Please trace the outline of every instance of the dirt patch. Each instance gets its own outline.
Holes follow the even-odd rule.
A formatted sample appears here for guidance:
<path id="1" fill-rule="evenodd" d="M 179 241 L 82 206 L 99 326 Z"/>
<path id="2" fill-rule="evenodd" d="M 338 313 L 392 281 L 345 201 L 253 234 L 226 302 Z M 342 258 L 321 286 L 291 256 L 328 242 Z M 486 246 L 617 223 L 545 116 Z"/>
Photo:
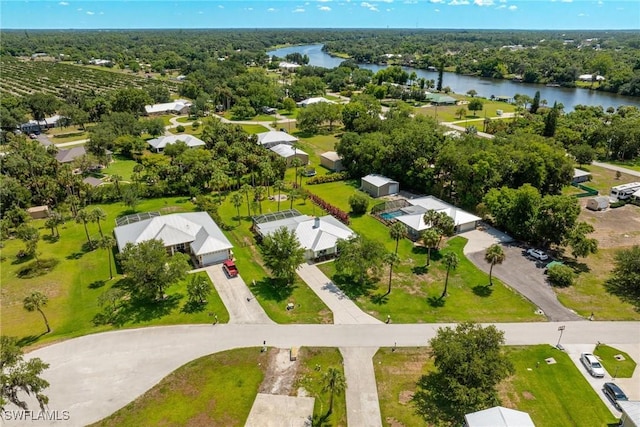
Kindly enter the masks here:
<path id="1" fill-rule="evenodd" d="M 579 219 L 592 225 L 596 230 L 589 236 L 598 240 L 600 248 L 604 248 L 623 247 L 632 245 L 640 240 L 640 207 L 633 205 L 626 205 L 622 207 L 603 211 L 592 211 L 585 208 L 587 202 L 586 198 L 579 201 L 582 208 Z"/>
<path id="2" fill-rule="evenodd" d="M 268 366 L 262 383 L 259 389 L 259 393 L 279 395 L 288 395 L 291 393 L 293 384 L 295 379 L 298 367 L 298 362 L 290 360 L 290 349 L 271 349 L 269 352 Z"/>
<path id="3" fill-rule="evenodd" d="M 407 390 L 405 390 L 400 392 L 398 398 L 398 402 L 403 405 L 405 405 L 409 403 L 413 397 L 414 394 L 413 391 Z"/>
<path id="4" fill-rule="evenodd" d="M 531 393 L 527 391 L 524 391 L 523 393 L 522 391 L 522 395 L 525 400 L 535 400 L 535 396 Z"/>
<path id="5" fill-rule="evenodd" d="M 401 422 L 391 417 L 387 417 L 386 420 L 388 426 L 393 427 L 404 427 L 405 425 Z"/>

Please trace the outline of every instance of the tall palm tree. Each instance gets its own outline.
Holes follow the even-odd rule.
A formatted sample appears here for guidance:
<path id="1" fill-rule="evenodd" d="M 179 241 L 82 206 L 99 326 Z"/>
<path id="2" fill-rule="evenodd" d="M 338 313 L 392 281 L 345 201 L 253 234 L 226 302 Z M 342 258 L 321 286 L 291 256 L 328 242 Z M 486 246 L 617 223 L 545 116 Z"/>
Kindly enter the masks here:
<path id="1" fill-rule="evenodd" d="M 237 211 L 237 216 L 239 224 L 240 222 L 240 206 L 242 205 L 243 199 L 242 195 L 240 193 L 236 192 L 231 197 L 231 201 L 234 207 L 236 207 Z"/>
<path id="2" fill-rule="evenodd" d="M 243 184 L 240 190 L 242 192 L 245 194 L 247 203 L 248 214 L 247 216 L 251 217 L 251 212 L 250 207 L 251 209 L 249 195 L 250 194 L 251 186 L 248 184 Z"/>
<path id="3" fill-rule="evenodd" d="M 47 329 L 47 333 L 52 332 L 48 321 L 42 309 L 46 305 L 48 301 L 48 297 L 40 292 L 34 291 L 28 296 L 24 298 L 23 302 L 23 306 L 26 311 L 32 312 L 37 310 L 42 316 L 45 323 Z"/>
<path id="4" fill-rule="evenodd" d="M 255 199 L 258 203 L 259 213 L 262 214 L 262 206 L 261 202 L 264 195 L 265 189 L 263 186 L 258 186 L 254 188 L 254 195 Z"/>
<path id="5" fill-rule="evenodd" d="M 82 209 L 77 211 L 76 218 L 76 222 L 78 223 L 82 222 L 84 227 L 85 233 L 89 244 L 91 245 L 92 243 L 89 233 L 88 234 L 87 224 L 91 219 L 89 212 L 84 209 Z"/>
<path id="6" fill-rule="evenodd" d="M 406 228 L 404 224 L 398 221 L 389 227 L 389 234 L 391 238 L 395 240 L 396 243 L 395 248 L 395 253 L 397 256 L 399 244 L 399 240 L 405 236 L 406 232 Z"/>
<path id="7" fill-rule="evenodd" d="M 274 183 L 274 188 L 278 191 L 277 202 L 277 210 L 279 213 L 280 209 L 280 193 L 283 187 L 283 182 L 280 180 L 279 180 Z"/>
<path id="8" fill-rule="evenodd" d="M 112 267 L 111 256 L 111 251 L 115 243 L 115 239 L 112 237 L 107 235 L 102 237 L 97 243 L 98 247 L 102 249 L 106 249 L 108 254 L 108 260 L 110 279 L 113 279 Z"/>
<path id="9" fill-rule="evenodd" d="M 118 195 L 119 196 L 121 195 L 120 184 L 123 178 L 119 175 L 116 174 L 112 175 L 111 176 L 111 181 L 113 184 L 116 190 L 116 192 Z"/>
<path id="10" fill-rule="evenodd" d="M 434 228 L 430 228 L 423 231 L 421 235 L 421 239 L 423 243 L 423 245 L 427 248 L 428 252 L 426 267 L 430 265 L 430 254 L 431 250 L 438 242 L 440 237 L 438 232 Z"/>
<path id="11" fill-rule="evenodd" d="M 489 272 L 490 286 L 493 286 L 492 279 L 492 270 L 495 264 L 501 264 L 505 260 L 506 256 L 502 248 L 499 244 L 493 244 L 486 250 L 485 257 L 486 262 L 490 263 L 490 274 Z"/>
<path id="12" fill-rule="evenodd" d="M 440 298 L 441 299 L 447 296 L 448 282 L 450 270 L 454 270 L 458 267 L 459 260 L 458 256 L 454 252 L 449 252 L 444 255 L 443 260 L 447 268 L 445 283 L 444 289 L 442 294 Z"/>
<path id="13" fill-rule="evenodd" d="M 106 219 L 106 213 L 101 208 L 97 207 L 93 208 L 90 213 L 91 220 L 96 222 L 98 226 L 100 235 L 101 235 L 101 238 L 105 238 L 102 230 L 101 227 L 100 221 Z"/>
<path id="14" fill-rule="evenodd" d="M 338 369 L 334 367 L 330 367 L 326 372 L 323 377 L 323 392 L 330 391 L 330 399 L 329 408 L 327 414 L 331 414 L 333 409 L 333 404 L 334 394 L 339 394 L 343 392 L 346 388 L 346 381 L 342 372 Z"/>
<path id="15" fill-rule="evenodd" d="M 388 289 L 384 296 L 389 295 L 391 292 L 391 287 L 393 270 L 393 266 L 398 263 L 400 259 L 397 253 L 392 253 L 390 252 L 385 254 L 384 258 L 384 262 L 389 265 L 389 272 Z"/>

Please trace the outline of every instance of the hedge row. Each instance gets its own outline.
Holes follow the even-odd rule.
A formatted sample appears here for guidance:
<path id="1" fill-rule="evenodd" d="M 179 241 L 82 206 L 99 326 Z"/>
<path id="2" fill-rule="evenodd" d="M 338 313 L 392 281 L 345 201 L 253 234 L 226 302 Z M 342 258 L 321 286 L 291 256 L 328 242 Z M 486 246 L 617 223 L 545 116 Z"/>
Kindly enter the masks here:
<path id="1" fill-rule="evenodd" d="M 348 174 L 345 172 L 340 172 L 331 174 L 323 175 L 317 175 L 307 180 L 306 183 L 308 185 L 320 184 L 332 182 L 340 181 L 344 180 L 348 178 Z"/>

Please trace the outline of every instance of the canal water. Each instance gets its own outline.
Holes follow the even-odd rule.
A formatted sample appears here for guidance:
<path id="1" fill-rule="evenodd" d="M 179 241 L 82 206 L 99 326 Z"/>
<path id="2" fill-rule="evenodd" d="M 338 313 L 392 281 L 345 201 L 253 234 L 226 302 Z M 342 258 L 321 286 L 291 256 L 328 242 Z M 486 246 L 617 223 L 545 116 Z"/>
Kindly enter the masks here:
<path id="1" fill-rule="evenodd" d="M 571 88 L 549 87 L 538 84 L 517 83 L 510 80 L 506 80 L 467 76 L 449 72 L 445 72 L 443 76 L 443 87 L 449 86 L 454 93 L 463 94 L 472 89 L 476 91 L 479 96 L 487 98 L 494 96 L 503 96 L 511 98 L 516 94 L 524 94 L 533 98 L 536 91 L 540 91 L 541 99 L 545 99 L 550 107 L 555 102 L 562 103 L 565 107 L 565 111 L 572 111 L 576 105 L 602 106 L 605 110 L 609 107 L 616 108 L 623 105 L 633 105 L 640 108 L 640 98 L 624 96 L 616 94 L 580 88 Z M 271 56 L 283 57 L 288 54 L 297 52 L 309 56 L 309 65 L 333 68 L 339 66 L 345 59 L 333 57 L 322 51 L 322 43 L 313 45 L 293 46 L 266 52 Z M 417 76 L 437 81 L 438 73 L 410 67 L 402 67 L 409 73 L 415 71 Z M 373 64 L 359 64 L 361 68 L 369 69 L 374 72 L 387 67 Z"/>

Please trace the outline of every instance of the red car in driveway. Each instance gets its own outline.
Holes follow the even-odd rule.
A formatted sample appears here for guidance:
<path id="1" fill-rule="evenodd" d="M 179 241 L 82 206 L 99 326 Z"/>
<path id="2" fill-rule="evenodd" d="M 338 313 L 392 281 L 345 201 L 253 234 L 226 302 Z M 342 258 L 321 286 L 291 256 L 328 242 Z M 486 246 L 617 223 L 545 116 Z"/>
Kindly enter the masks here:
<path id="1" fill-rule="evenodd" d="M 222 268 L 229 278 L 231 278 L 236 277 L 238 274 L 238 270 L 233 260 L 229 259 L 228 259 L 223 262 Z"/>

